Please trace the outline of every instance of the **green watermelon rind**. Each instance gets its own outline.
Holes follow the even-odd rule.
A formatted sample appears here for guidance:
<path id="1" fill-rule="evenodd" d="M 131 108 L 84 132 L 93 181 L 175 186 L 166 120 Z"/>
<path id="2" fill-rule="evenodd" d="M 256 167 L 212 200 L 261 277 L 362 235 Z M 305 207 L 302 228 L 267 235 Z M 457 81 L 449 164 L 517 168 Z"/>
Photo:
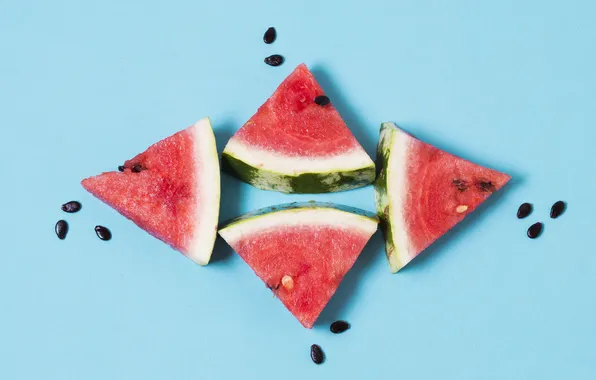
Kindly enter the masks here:
<path id="1" fill-rule="evenodd" d="M 393 123 L 382 123 L 380 138 L 377 148 L 376 159 L 377 173 L 377 177 L 374 183 L 374 192 L 376 209 L 380 222 L 380 227 L 385 239 L 385 249 L 391 272 L 396 273 L 408 262 L 402 262 L 398 253 L 398 248 L 393 235 L 393 227 L 389 217 L 391 208 L 395 207 L 390 203 L 387 189 L 388 183 L 388 179 L 387 170 L 392 151 L 394 140 L 397 136 L 395 127 Z"/>
<path id="2" fill-rule="evenodd" d="M 285 193 L 310 194 L 340 192 L 367 186 L 375 180 L 375 167 L 371 160 L 371 165 L 347 170 L 312 172 L 306 172 L 298 174 L 279 172 L 253 166 L 230 153 L 224 150 L 222 157 L 222 170 L 231 175 L 257 188 L 264 190 L 271 190 Z M 340 162 L 342 157 L 337 157 Z"/>
<path id="3" fill-rule="evenodd" d="M 334 210 L 360 216 L 364 222 L 370 222 L 379 223 L 379 219 L 376 214 L 368 211 L 353 207 L 334 203 L 309 201 L 307 202 L 297 202 L 274 205 L 261 208 L 244 214 L 222 223 L 219 228 L 220 232 L 225 229 L 244 223 L 253 221 L 259 218 L 275 213 L 281 214 L 298 210 L 310 209 L 314 210 L 319 209 L 334 209 Z"/>

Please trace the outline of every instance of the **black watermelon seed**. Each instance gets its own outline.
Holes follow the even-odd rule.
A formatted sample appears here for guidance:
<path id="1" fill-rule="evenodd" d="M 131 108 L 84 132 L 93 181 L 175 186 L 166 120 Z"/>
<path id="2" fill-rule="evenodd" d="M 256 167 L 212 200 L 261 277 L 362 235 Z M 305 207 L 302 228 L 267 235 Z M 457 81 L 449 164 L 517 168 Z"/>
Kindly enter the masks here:
<path id="1" fill-rule="evenodd" d="M 95 231 L 97 235 L 101 240 L 106 241 L 110 240 L 112 237 L 111 231 L 107 228 L 103 226 L 96 226 L 95 229 Z"/>
<path id="2" fill-rule="evenodd" d="M 122 166 L 118 166 L 118 170 L 121 172 L 123 172 L 125 168 L 125 167 L 121 165 Z"/>
<path id="3" fill-rule="evenodd" d="M 78 212 L 81 208 L 82 206 L 80 202 L 76 201 L 71 201 L 62 205 L 61 208 L 64 212 L 70 213 L 74 213 Z"/>
<path id="4" fill-rule="evenodd" d="M 282 64 L 283 64 L 284 60 L 283 56 L 282 56 L 278 54 L 275 54 L 265 58 L 264 61 L 267 64 L 271 66 L 278 66 Z"/>
<path id="5" fill-rule="evenodd" d="M 139 164 L 134 164 L 132 168 L 132 171 L 136 173 L 138 173 L 142 171 L 143 169 L 143 167 Z"/>
<path id="6" fill-rule="evenodd" d="M 552 205 L 550 213 L 550 217 L 554 219 L 558 217 L 565 211 L 566 205 L 563 201 L 558 201 Z"/>
<path id="7" fill-rule="evenodd" d="M 543 229 L 543 225 L 541 222 L 537 222 L 528 228 L 527 235 L 529 238 L 534 239 L 540 236 L 541 233 Z"/>
<path id="8" fill-rule="evenodd" d="M 276 29 L 273 27 L 269 27 L 265 33 L 263 39 L 263 40 L 266 44 L 270 44 L 274 42 L 276 38 Z"/>
<path id="9" fill-rule="evenodd" d="M 68 223 L 64 220 L 60 220 L 56 223 L 55 227 L 55 231 L 59 239 L 64 240 L 68 232 Z"/>
<path id="10" fill-rule="evenodd" d="M 350 324 L 345 321 L 340 320 L 333 322 L 330 327 L 330 331 L 335 334 L 343 333 L 344 332 L 350 328 Z"/>
<path id="11" fill-rule="evenodd" d="M 314 345 L 311 345 L 311 351 L 310 353 L 312 361 L 316 364 L 320 364 L 324 362 L 325 357 L 323 352 L 320 346 L 316 344 L 312 344 Z"/>
<path id="12" fill-rule="evenodd" d="M 483 192 L 492 192 L 496 191 L 496 188 L 492 182 L 487 180 L 482 180 L 476 184 L 477 189 Z"/>
<path id="13" fill-rule="evenodd" d="M 529 203 L 528 204 L 527 202 L 520 205 L 518 210 L 517 213 L 517 218 L 521 219 L 526 217 L 530 215 L 531 214 L 533 210 L 533 206 Z"/>
<path id="14" fill-rule="evenodd" d="M 320 106 L 325 106 L 329 104 L 330 103 L 330 99 L 327 96 L 323 95 L 319 95 L 321 96 L 317 96 L 314 100 L 315 103 Z"/>

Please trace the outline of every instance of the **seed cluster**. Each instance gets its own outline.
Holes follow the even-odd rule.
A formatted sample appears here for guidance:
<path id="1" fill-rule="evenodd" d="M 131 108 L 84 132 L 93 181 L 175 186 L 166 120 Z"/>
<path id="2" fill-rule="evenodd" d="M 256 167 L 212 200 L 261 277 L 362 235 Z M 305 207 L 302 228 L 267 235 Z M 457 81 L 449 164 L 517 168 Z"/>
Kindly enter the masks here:
<path id="1" fill-rule="evenodd" d="M 55 232 L 57 236 L 60 240 L 64 240 L 68 234 L 69 228 L 68 222 L 65 220 L 59 220 L 55 226 Z M 81 210 L 82 206 L 80 202 L 76 201 L 69 201 L 61 206 L 61 210 L 65 212 L 70 214 L 75 213 Z M 101 226 L 96 226 L 95 231 L 98 237 L 102 240 L 106 241 L 111 239 L 112 235 L 109 229 L 105 227 Z M 123 171 L 124 169 L 120 170 Z"/>
<path id="2" fill-rule="evenodd" d="M 538 238 L 541 235 L 545 225 L 541 222 L 536 222 L 529 227 L 527 231 L 527 236 L 532 239 Z M 565 202 L 561 201 L 556 201 L 552 206 L 550 212 L 550 216 L 553 220 L 557 218 L 565 212 L 566 206 Z M 517 212 L 517 219 L 523 219 L 529 216 L 533 212 L 533 208 L 532 204 L 525 202 L 520 205 Z"/>

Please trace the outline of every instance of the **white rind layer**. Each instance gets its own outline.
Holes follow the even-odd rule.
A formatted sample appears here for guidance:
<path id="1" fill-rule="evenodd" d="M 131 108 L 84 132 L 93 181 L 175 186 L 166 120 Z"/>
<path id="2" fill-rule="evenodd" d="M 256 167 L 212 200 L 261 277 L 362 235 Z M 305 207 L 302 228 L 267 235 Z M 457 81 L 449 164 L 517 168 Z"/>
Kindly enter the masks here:
<path id="1" fill-rule="evenodd" d="M 392 134 L 386 138 L 389 143 L 390 154 L 387 167 L 387 192 L 389 208 L 389 218 L 391 229 L 391 235 L 393 239 L 394 249 L 389 258 L 390 269 L 395 272 L 412 259 L 415 255 L 407 232 L 403 208 L 407 200 L 406 186 L 407 180 L 407 158 L 409 146 L 412 138 L 407 134 L 402 131 L 393 123 L 387 123 L 391 128 L 383 128 L 382 134 Z"/>
<path id="2" fill-rule="evenodd" d="M 374 163 L 367 153 L 359 146 L 348 152 L 327 157 L 318 157 L 306 158 L 294 156 L 287 156 L 261 149 L 255 149 L 243 143 L 237 138 L 231 138 L 224 150 L 224 153 L 228 154 L 256 168 L 287 175 L 295 176 L 306 173 L 322 173 L 346 171 L 350 171 L 374 166 Z"/>
<path id="3" fill-rule="evenodd" d="M 369 237 L 377 230 L 378 221 L 372 218 L 332 208 L 312 207 L 314 208 L 305 208 L 276 211 L 239 221 L 221 229 L 219 233 L 226 242 L 232 246 L 239 241 L 255 234 L 284 227 L 313 226 L 330 226 L 334 228 L 339 228 L 347 230 L 357 230 Z"/>
<path id="4" fill-rule="evenodd" d="M 220 174 L 218 157 L 215 138 L 209 118 L 203 118 L 195 123 L 193 130 L 194 132 L 194 148 L 195 160 L 197 167 L 197 192 L 199 195 L 197 198 L 200 205 L 197 205 L 196 226 L 187 256 L 196 263 L 201 265 L 205 265 L 209 263 L 217 233 L 217 225 L 219 216 L 220 198 Z"/>

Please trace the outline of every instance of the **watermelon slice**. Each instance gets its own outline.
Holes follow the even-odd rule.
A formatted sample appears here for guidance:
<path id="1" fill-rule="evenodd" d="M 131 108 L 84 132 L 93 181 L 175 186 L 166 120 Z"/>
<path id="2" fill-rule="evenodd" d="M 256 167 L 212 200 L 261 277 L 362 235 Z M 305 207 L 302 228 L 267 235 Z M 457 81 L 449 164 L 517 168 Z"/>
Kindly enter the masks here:
<path id="1" fill-rule="evenodd" d="M 209 262 L 216 236 L 220 197 L 220 179 L 218 159 L 213 131 L 209 119 L 204 118 L 192 126 L 169 137 L 151 146 L 144 152 L 125 162 L 121 172 L 108 172 L 83 180 L 82 184 L 85 189 L 132 221 L 153 236 L 165 242 L 197 263 L 205 266 Z"/>
<path id="2" fill-rule="evenodd" d="M 258 188 L 266 190 L 274 190 L 286 193 L 322 193 L 342 191 L 364 186 L 373 182 L 375 176 L 374 163 L 352 134 L 332 104 L 320 105 L 314 101 L 316 97 L 323 96 L 324 92 L 306 66 L 302 63 L 285 79 L 270 98 L 260 107 L 255 115 L 230 139 L 223 152 L 222 161 L 223 169 L 238 178 Z"/>
<path id="3" fill-rule="evenodd" d="M 394 123 L 383 123 L 377 151 L 377 157 L 379 174 L 375 183 L 375 198 L 377 210 L 386 240 L 386 252 L 392 272 L 397 272 L 421 252 L 472 212 L 493 193 L 498 190 L 510 180 L 509 175 L 480 166 L 445 152 L 421 141 L 401 130 Z"/>
<path id="4" fill-rule="evenodd" d="M 261 209 L 243 216 L 232 221 L 218 232 L 265 283 L 304 327 L 310 328 L 335 292 L 344 276 L 351 268 L 369 239 L 377 229 L 378 219 L 374 214 L 353 208 L 325 203 L 308 202 L 288 204 Z"/>

